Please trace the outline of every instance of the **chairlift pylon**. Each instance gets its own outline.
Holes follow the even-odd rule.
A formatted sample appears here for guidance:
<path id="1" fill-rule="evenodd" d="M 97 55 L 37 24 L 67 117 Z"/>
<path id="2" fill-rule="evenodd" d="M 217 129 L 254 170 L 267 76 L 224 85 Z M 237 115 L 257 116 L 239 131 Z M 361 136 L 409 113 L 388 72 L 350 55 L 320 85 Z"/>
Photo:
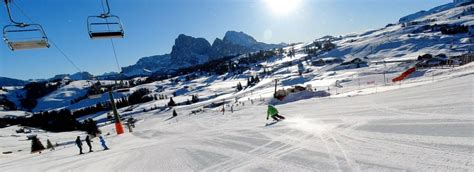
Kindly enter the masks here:
<path id="1" fill-rule="evenodd" d="M 9 18 L 9 19 L 12 24 L 3 27 L 3 39 L 8 46 L 12 51 L 19 50 L 24 50 L 42 48 L 49 48 L 50 46 L 48 39 L 44 30 L 42 26 L 38 24 L 29 24 L 15 21 L 12 17 L 9 2 L 10 4 L 11 0 L 4 0 Z"/>
<path id="2" fill-rule="evenodd" d="M 97 39 L 118 38 L 123 38 L 124 36 L 124 31 L 123 26 L 119 17 L 115 15 L 111 15 L 110 12 L 110 7 L 108 1 L 109 0 L 104 0 L 107 8 L 106 12 L 98 16 L 90 16 L 87 18 L 88 28 L 88 32 L 91 39 Z"/>

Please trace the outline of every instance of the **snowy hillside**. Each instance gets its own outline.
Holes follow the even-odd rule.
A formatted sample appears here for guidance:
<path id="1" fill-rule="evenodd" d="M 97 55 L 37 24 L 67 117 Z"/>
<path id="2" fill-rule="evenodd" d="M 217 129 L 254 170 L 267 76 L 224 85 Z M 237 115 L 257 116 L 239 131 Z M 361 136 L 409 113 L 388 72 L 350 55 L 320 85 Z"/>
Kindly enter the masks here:
<path id="1" fill-rule="evenodd" d="M 448 4 L 449 8 L 444 9 L 439 12 L 418 16 L 409 22 L 403 22 L 393 25 L 389 25 L 384 28 L 370 31 L 360 34 L 353 34 L 339 38 L 335 41 L 337 48 L 322 55 L 322 57 L 332 57 L 359 58 L 368 58 L 372 60 L 381 60 L 414 59 L 418 56 L 428 53 L 436 55 L 438 54 L 457 55 L 464 53 L 473 47 L 472 36 L 472 27 L 474 20 L 473 5 L 454 7 Z M 470 33 L 449 35 L 441 33 L 436 27 L 442 25 L 460 25 L 471 26 Z"/>
<path id="2" fill-rule="evenodd" d="M 170 112 L 148 112 L 135 116 L 140 119 L 134 132 L 118 136 L 112 135 L 106 137 L 111 150 L 101 151 L 96 139 L 93 144 L 95 152 L 78 156 L 76 147 L 70 143 L 59 147 L 54 152 L 46 151 L 41 154 L 28 154 L 29 141 L 19 141 L 25 136 L 12 137 L 15 128 L 0 129 L 2 145 L 1 151 L 15 151 L 15 153 L 0 156 L 2 160 L 0 167 L 1 171 L 24 171 L 30 169 L 37 171 L 62 171 L 66 170 L 81 171 L 132 171 L 151 171 L 219 171 L 234 170 L 251 171 L 255 170 L 314 171 L 467 171 L 474 169 L 472 142 L 474 138 L 474 120 L 471 115 L 474 108 L 472 84 L 474 80 L 471 66 L 469 75 L 453 72 L 444 80 L 424 85 L 371 95 L 340 98 L 313 99 L 277 106 L 280 112 L 289 119 L 272 126 L 264 127 L 266 103 L 258 101 L 253 105 L 248 101 L 244 101 L 246 105 L 235 107 L 235 112 L 225 114 L 209 109 L 195 115 L 189 115 L 193 106 L 178 108 L 179 116 L 169 121 Z M 43 141 L 47 138 L 55 142 L 64 143 L 72 140 L 78 133 L 40 133 L 39 136 Z M 105 132 L 113 133 L 113 125 L 102 127 Z"/>
<path id="3" fill-rule="evenodd" d="M 196 69 L 147 82 L 151 77 L 137 77 L 126 81 L 140 83 L 125 89 L 114 89 L 113 95 L 117 101 L 140 90 L 148 90 L 138 98 L 156 97 L 150 101 L 119 107 L 118 112 L 126 119 L 132 117 L 139 120 L 132 132 L 127 131 L 122 135 L 117 135 L 108 110 L 97 111 L 78 117 L 79 122 L 91 117 L 99 124 L 110 150 L 103 151 L 97 138 L 92 139 L 94 152 L 78 155 L 78 150 L 73 141 L 78 135 L 85 139 L 85 133 L 80 131 L 55 133 L 32 128 L 30 133 L 16 133 L 20 126 L 11 126 L 0 129 L 0 171 L 93 171 L 474 171 L 474 88 L 474 63 L 449 63 L 429 66 L 429 62 L 418 59 L 420 55 L 430 54 L 454 57 L 465 54 L 474 46 L 472 42 L 472 27 L 474 20 L 474 5 L 460 6 L 450 4 L 409 16 L 399 23 L 375 30 L 338 37 L 327 36 L 308 43 L 293 44 L 277 50 L 262 52 L 255 51 L 269 48 L 251 37 L 240 32 L 228 32 L 223 39 L 216 39 L 212 45 L 204 39 L 180 35 L 172 52 L 162 56 L 153 56 L 140 59 L 137 64 L 123 69 L 127 75 L 148 75 L 152 73 L 176 70 L 177 66 L 192 66 L 214 58 L 215 53 L 255 52 L 233 57 L 219 64 L 227 64 L 227 71 L 222 74 Z M 85 96 L 96 80 L 79 80 L 62 85 L 55 90 L 39 99 L 34 112 L 62 109 L 79 110 L 109 101 L 109 95 L 105 92 L 94 98 Z M 31 141 L 26 139 L 31 135 L 37 135 L 44 145 L 47 138 L 58 145 L 54 151 L 44 151 L 40 154 L 29 154 Z M 7 87 L 0 91 L 0 99 L 5 96 L 19 107 L 21 98 L 27 93 L 19 87 Z M 266 119 L 268 104 L 273 104 L 286 119 L 276 123 Z M 0 117 L 11 117 L 31 115 L 22 111 L 0 111 Z M 461 25 L 468 27 L 468 32 L 453 33 L 440 30 Z M 411 69 L 415 70 L 401 81 L 392 81 Z M 99 79 L 102 85 L 119 85 L 116 81 Z M 168 106 L 170 96 L 178 105 L 172 108 Z M 274 99 L 275 92 L 285 94 L 281 100 Z M 172 118 L 173 109 L 179 114 Z M 313 53 L 308 52 L 312 48 L 318 48 Z M 191 102 L 196 95 L 199 101 Z"/>

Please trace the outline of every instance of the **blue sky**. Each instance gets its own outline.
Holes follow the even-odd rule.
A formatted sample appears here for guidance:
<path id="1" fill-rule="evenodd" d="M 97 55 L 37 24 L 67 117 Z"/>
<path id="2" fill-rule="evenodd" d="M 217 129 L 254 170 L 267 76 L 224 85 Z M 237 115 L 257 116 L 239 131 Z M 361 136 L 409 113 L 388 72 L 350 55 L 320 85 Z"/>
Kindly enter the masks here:
<path id="1" fill-rule="evenodd" d="M 451 2 L 450 0 L 297 0 L 299 5 L 284 13 L 278 13 L 270 0 L 110 0 L 112 13 L 121 17 L 125 30 L 125 39 L 114 39 L 117 50 L 120 66 L 127 66 L 133 64 L 141 57 L 169 53 L 176 37 L 181 33 L 192 36 L 205 38 L 211 42 L 217 37 L 222 38 L 227 30 L 243 31 L 253 36 L 259 41 L 271 43 L 309 41 L 325 35 L 338 35 L 380 28 L 387 24 L 396 22 L 401 17 L 422 10 L 426 10 L 436 6 Z M 26 12 L 34 22 L 42 24 L 48 35 L 71 59 L 82 70 L 97 74 L 117 70 L 111 46 L 109 40 L 90 40 L 87 33 L 86 20 L 87 16 L 100 14 L 102 9 L 99 0 L 14 0 L 16 4 Z M 78 71 L 54 48 L 36 50 L 11 52 L 4 43 L 0 43 L 0 76 L 24 79 L 50 78 L 56 74 L 73 73 Z M 5 25 L 9 23 L 4 6 L 0 10 L 0 25 Z M 14 17 L 19 20 L 28 21 L 13 5 Z"/>

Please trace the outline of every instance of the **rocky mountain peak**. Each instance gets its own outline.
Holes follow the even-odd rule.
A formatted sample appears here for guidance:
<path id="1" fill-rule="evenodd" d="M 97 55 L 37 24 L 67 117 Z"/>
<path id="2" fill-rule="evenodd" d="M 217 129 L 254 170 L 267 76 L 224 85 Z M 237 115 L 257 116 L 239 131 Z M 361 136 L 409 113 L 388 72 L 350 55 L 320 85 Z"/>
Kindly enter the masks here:
<path id="1" fill-rule="evenodd" d="M 205 39 L 203 38 L 197 38 L 189 36 L 182 34 L 181 33 L 175 41 L 175 44 L 172 49 L 171 56 L 173 61 L 179 64 L 188 63 L 186 64 L 193 65 L 198 64 L 202 62 L 203 61 L 207 60 L 208 56 L 208 55 L 211 51 L 211 46 L 209 42 Z"/>
<path id="2" fill-rule="evenodd" d="M 223 39 L 223 41 L 237 45 L 246 46 L 246 47 L 251 46 L 257 43 L 257 40 L 255 39 L 251 36 L 243 32 L 229 31 L 227 31 Z"/>

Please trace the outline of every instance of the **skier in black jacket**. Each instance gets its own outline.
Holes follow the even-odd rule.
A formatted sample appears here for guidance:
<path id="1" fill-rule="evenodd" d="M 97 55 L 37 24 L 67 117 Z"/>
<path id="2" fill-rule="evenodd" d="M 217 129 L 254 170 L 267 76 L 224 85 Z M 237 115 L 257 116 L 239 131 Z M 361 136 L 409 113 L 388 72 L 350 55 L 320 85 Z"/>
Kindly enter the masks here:
<path id="1" fill-rule="evenodd" d="M 89 148 L 89 152 L 93 152 L 91 142 L 90 137 L 88 134 L 85 140 Z"/>
<path id="2" fill-rule="evenodd" d="M 82 142 L 79 135 L 78 137 L 77 135 L 77 139 L 75 140 L 76 144 L 78 147 L 80 151 L 80 154 L 84 154 L 82 151 Z"/>

